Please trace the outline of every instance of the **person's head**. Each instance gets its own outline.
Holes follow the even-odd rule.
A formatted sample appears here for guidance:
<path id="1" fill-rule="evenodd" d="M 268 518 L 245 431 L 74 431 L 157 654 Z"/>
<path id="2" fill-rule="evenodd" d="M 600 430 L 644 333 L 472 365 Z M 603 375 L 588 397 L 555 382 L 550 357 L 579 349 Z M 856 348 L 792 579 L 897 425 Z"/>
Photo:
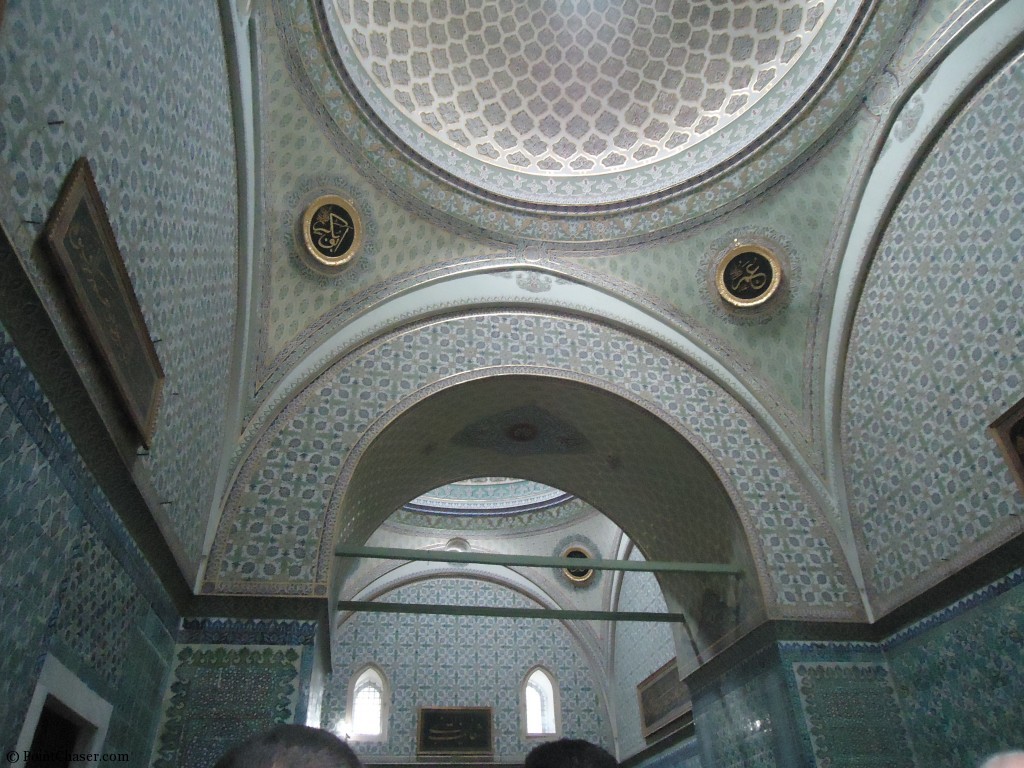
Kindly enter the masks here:
<path id="1" fill-rule="evenodd" d="M 978 768 L 1024 768 L 1024 751 L 1009 751 L 992 755 L 985 760 Z"/>
<path id="2" fill-rule="evenodd" d="M 618 768 L 618 763 L 613 755 L 597 745 L 581 739 L 562 739 L 554 741 L 546 742 L 535 747 L 526 757 L 524 768 Z"/>
<path id="3" fill-rule="evenodd" d="M 230 750 L 216 762 L 214 768 L 361 768 L 361 763 L 348 745 L 330 732 L 302 725 L 279 725 L 257 735 Z"/>

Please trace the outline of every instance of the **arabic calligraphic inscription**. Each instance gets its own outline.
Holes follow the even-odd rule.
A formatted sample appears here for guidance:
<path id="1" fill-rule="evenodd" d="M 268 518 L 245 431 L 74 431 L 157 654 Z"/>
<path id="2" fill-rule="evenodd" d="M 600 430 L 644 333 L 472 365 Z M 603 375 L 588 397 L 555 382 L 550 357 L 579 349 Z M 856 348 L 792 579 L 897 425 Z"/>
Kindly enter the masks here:
<path id="1" fill-rule="evenodd" d="M 590 581 L 594 575 L 594 569 L 582 566 L 564 568 L 562 573 L 575 585 L 580 586 Z M 582 547 L 574 546 L 562 553 L 562 557 L 583 560 L 588 559 L 592 556 Z"/>
<path id="2" fill-rule="evenodd" d="M 306 250 L 313 259 L 316 267 L 329 270 L 341 267 L 351 261 L 359 248 L 361 237 L 361 225 L 358 213 L 352 203 L 336 195 L 326 195 L 318 198 L 306 209 L 302 222 L 302 230 Z"/>
<path id="3" fill-rule="evenodd" d="M 770 251 L 762 247 L 748 244 L 735 246 L 720 260 L 716 281 L 719 293 L 724 300 L 735 307 L 752 307 L 761 305 L 768 301 L 778 290 L 782 276 L 779 261 Z"/>
<path id="4" fill-rule="evenodd" d="M 434 708 L 420 707 L 419 713 L 417 753 L 421 755 L 433 754 L 440 755 L 488 755 L 493 753 L 493 740 L 492 729 L 493 713 L 490 707 L 442 707 Z"/>

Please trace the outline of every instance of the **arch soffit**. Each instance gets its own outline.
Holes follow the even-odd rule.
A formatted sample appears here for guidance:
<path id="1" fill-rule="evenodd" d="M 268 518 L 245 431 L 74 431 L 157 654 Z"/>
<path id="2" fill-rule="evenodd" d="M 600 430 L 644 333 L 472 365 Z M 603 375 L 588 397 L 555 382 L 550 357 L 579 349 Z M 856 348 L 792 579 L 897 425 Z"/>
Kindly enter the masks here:
<path id="1" fill-rule="evenodd" d="M 388 414 L 373 426 L 355 451 L 351 478 L 341 483 L 344 496 L 338 518 L 346 524 L 339 536 L 347 542 L 362 542 L 380 522 L 376 511 L 391 509 L 422 489 L 453 479 L 453 472 L 487 475 L 503 472 L 534 479 L 584 497 L 646 547 L 652 560 L 735 562 L 748 574 L 757 572 L 749 548 L 749 531 L 742 531 L 733 503 L 708 461 L 661 417 L 587 381 L 514 370 L 498 371 L 490 377 L 459 378 L 441 391 L 432 392 L 393 418 Z M 730 577 L 671 574 L 658 574 L 659 589 L 674 596 L 674 611 L 693 614 L 701 596 L 709 592 L 727 599 L 736 585 Z M 745 581 L 736 597 L 737 621 L 744 625 L 764 618 L 764 579 Z M 506 428 L 522 421 L 538 425 L 536 451 L 507 437 Z M 467 428 L 482 428 L 487 441 L 478 448 L 463 444 Z M 575 450 L 559 451 L 555 438 L 577 443 Z"/>
<path id="2" fill-rule="evenodd" d="M 783 613 L 842 618 L 859 611 L 852 577 L 831 528 L 824 522 L 790 466 L 764 430 L 734 398 L 706 374 L 646 342 L 592 321 L 539 314 L 497 312 L 452 318 L 400 331 L 337 362 L 279 413 L 246 462 L 232 490 L 214 543 L 204 591 L 218 593 L 326 594 L 331 552 L 320 551 L 317 565 L 306 563 L 300 578 L 281 581 L 272 564 L 264 573 L 272 578 L 239 578 L 238 564 L 227 557 L 228 542 L 238 540 L 252 520 L 269 519 L 258 485 L 269 448 L 291 439 L 299 448 L 318 437 L 304 429 L 306 412 L 324 405 L 334 390 L 365 378 L 379 401 L 362 414 L 362 424 L 375 420 L 375 430 L 362 432 L 353 413 L 347 422 L 331 424 L 332 450 L 347 457 L 344 471 L 320 473 L 318 495 L 329 501 L 325 532 L 334 532 L 343 490 L 367 442 L 397 415 L 431 393 L 465 380 L 495 375 L 500 369 L 478 364 L 475 370 L 461 370 L 454 360 L 443 361 L 438 371 L 416 370 L 411 381 L 396 390 L 393 374 L 374 369 L 374 361 L 391 361 L 398 350 L 420 349 L 442 335 L 460 332 L 499 344 L 508 341 L 509 323 L 532 333 L 552 331 L 561 339 L 569 332 L 605 363 L 610 349 L 619 355 L 612 372 L 634 364 L 633 375 L 616 386 L 590 374 L 594 362 L 544 359 L 567 348 L 566 344 L 534 345 L 524 355 L 540 365 L 500 368 L 503 373 L 532 373 L 578 380 L 612 392 L 656 414 L 691 443 L 715 469 L 737 509 L 754 551 L 762 584 L 772 581 L 767 600 Z M 767 561 L 775 555 L 797 561 L 809 571 L 796 583 L 768 574 Z M 489 349 L 491 363 L 500 367 L 507 358 L 500 349 Z"/>

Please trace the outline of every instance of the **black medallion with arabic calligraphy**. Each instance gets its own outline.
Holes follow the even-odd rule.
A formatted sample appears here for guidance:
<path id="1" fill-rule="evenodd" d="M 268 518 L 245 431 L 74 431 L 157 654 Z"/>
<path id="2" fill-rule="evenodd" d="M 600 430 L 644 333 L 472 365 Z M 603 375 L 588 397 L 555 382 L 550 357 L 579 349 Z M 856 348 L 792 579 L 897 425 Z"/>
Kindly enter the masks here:
<path id="1" fill-rule="evenodd" d="M 330 203 L 320 206 L 311 218 L 309 234 L 312 241 L 320 252 L 328 258 L 335 259 L 343 256 L 350 249 L 355 238 L 355 225 L 351 215 L 347 210 L 336 204 Z"/>
<path id="2" fill-rule="evenodd" d="M 770 251 L 755 246 L 740 246 L 731 250 L 720 262 L 717 277 L 718 290 L 723 299 L 737 307 L 752 307 L 762 304 L 770 298 L 778 288 L 781 276 L 779 263 Z"/>
<path id="3" fill-rule="evenodd" d="M 733 257 L 727 265 L 725 271 L 725 287 L 736 298 L 743 301 L 749 301 L 760 297 L 767 291 L 771 284 L 774 271 L 772 264 L 764 255 L 753 251 L 745 251 Z"/>
<path id="4" fill-rule="evenodd" d="M 317 199 L 307 208 L 302 221 L 302 232 L 307 252 L 316 261 L 312 265 L 319 269 L 340 267 L 351 260 L 359 246 L 361 232 L 359 216 L 354 207 L 350 202 L 336 195 L 326 195 Z"/>

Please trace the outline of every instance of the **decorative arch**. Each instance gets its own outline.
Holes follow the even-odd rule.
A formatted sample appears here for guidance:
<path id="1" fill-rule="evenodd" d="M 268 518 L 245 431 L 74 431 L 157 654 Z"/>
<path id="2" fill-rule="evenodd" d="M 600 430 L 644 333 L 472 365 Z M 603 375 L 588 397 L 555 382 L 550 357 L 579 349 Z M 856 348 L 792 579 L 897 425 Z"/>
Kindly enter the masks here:
<path id="1" fill-rule="evenodd" d="M 856 585 L 833 530 L 784 454 L 760 425 L 725 389 L 705 373 L 651 343 L 592 320 L 537 312 L 496 311 L 435 319 L 381 337 L 327 368 L 278 414 L 245 463 L 230 494 L 212 550 L 203 591 L 213 593 L 328 595 L 334 540 L 360 542 L 377 526 L 350 487 L 357 484 L 356 470 L 385 428 L 425 399 L 470 382 L 498 377 L 531 376 L 603 393 L 607 402 L 627 405 L 638 420 L 669 430 L 719 485 L 718 497 L 744 531 L 757 598 L 770 615 L 816 618 L 861 618 Z M 658 514 L 643 509 L 624 526 L 646 553 L 670 514 L 664 507 Z M 321 533 L 282 548 L 285 530 Z M 291 495 L 295 479 L 305 480 L 301 499 Z M 433 486 L 409 486 L 409 498 Z M 433 485 L 459 477 L 435 478 Z M 392 510 L 376 509 L 385 518 Z"/>
<path id="2" fill-rule="evenodd" d="M 744 626 L 758 623 L 764 615 L 762 585 L 733 503 L 710 464 L 687 440 L 656 415 L 621 396 L 603 389 L 601 380 L 552 376 L 552 372 L 514 368 L 494 370 L 484 377 L 457 377 L 440 389 L 423 391 L 414 404 L 403 403 L 400 411 L 383 415 L 365 434 L 352 453 L 340 484 L 338 542 L 363 542 L 384 520 L 378 511 L 397 507 L 409 496 L 464 475 L 492 475 L 503 471 L 568 491 L 594 505 L 645 547 L 650 559 L 736 563 L 751 577 L 740 584 L 730 576 L 693 574 L 661 574 L 658 580 L 674 608 L 695 618 L 685 632 L 699 634 L 703 648 Z M 715 605 L 728 605 L 731 610 L 701 624 L 700 605 L 707 595 L 716 595 Z M 330 594 L 340 594 L 342 573 L 338 571 Z"/>

